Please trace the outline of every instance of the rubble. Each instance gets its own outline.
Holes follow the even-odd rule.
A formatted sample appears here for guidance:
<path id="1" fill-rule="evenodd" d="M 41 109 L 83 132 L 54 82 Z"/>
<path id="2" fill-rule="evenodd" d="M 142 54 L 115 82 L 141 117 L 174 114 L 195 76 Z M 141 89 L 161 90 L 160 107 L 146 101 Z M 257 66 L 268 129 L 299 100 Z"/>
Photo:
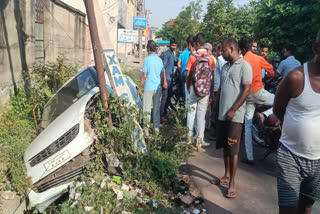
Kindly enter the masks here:
<path id="1" fill-rule="evenodd" d="M 189 195 L 182 195 L 179 197 L 180 199 L 184 204 L 188 205 L 192 204 L 193 200 L 193 197 Z"/>
<path id="2" fill-rule="evenodd" d="M 200 210 L 196 209 L 194 211 L 193 209 L 193 214 L 199 214 L 200 212 Z"/>
<path id="3" fill-rule="evenodd" d="M 90 206 L 89 206 L 85 206 L 84 208 L 85 212 L 89 212 L 94 208 Z"/>
<path id="4" fill-rule="evenodd" d="M 122 200 L 123 198 L 123 192 L 121 191 L 119 191 L 117 195 L 117 200 Z"/>
<path id="5" fill-rule="evenodd" d="M 15 193 L 11 191 L 5 191 L 1 193 L 1 197 L 6 200 L 13 200 L 15 197 Z"/>

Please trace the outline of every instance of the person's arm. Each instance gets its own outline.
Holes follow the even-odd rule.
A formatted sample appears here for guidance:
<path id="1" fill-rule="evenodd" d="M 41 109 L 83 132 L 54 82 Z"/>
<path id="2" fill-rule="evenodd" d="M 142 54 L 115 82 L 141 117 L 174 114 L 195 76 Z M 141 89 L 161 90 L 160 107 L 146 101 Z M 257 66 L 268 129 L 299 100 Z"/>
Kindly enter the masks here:
<path id="1" fill-rule="evenodd" d="M 143 72 L 143 74 L 140 81 L 140 86 L 138 88 L 138 96 L 141 96 L 142 95 L 141 88 L 143 88 L 145 81 L 147 78 L 147 73 Z"/>
<path id="2" fill-rule="evenodd" d="M 193 67 L 194 61 L 195 63 L 194 57 L 195 56 L 191 55 L 190 56 L 187 63 L 186 68 L 186 79 L 187 89 L 189 92 L 191 80 L 191 71 Z"/>
<path id="3" fill-rule="evenodd" d="M 161 74 L 161 83 L 162 87 L 166 89 L 167 87 L 167 82 L 166 77 L 165 70 L 163 67 Z"/>
<path id="4" fill-rule="evenodd" d="M 229 111 L 226 118 L 228 121 L 232 121 L 233 118 L 236 112 L 243 104 L 246 100 L 250 93 L 251 85 L 252 84 L 243 84 L 243 89 L 241 93 L 239 98 L 238 98 L 236 102 Z"/>
<path id="5" fill-rule="evenodd" d="M 181 74 L 182 70 L 182 60 L 181 62 L 180 57 L 177 64 L 177 68 L 180 74 Z"/>
<path id="6" fill-rule="evenodd" d="M 275 72 L 272 65 L 266 61 L 263 57 L 260 57 L 260 62 L 262 66 L 262 68 L 264 68 L 267 73 L 267 77 L 270 78 L 274 76 L 275 74 Z"/>
<path id="7" fill-rule="evenodd" d="M 148 68 L 148 61 L 146 58 L 144 61 L 143 67 L 143 71 L 142 69 L 143 74 L 140 81 L 140 86 L 138 88 L 138 96 L 141 96 L 142 94 L 141 90 L 144 86 L 145 82 L 147 78 Z"/>
<path id="8" fill-rule="evenodd" d="M 164 69 L 168 68 L 167 67 L 169 62 L 168 57 L 167 51 L 166 51 L 162 54 L 164 54 L 163 59 L 163 61 Z"/>
<path id="9" fill-rule="evenodd" d="M 304 75 L 303 71 L 301 67 L 299 67 L 291 72 L 287 75 L 285 77 L 280 83 L 275 96 L 273 108 L 273 112 L 277 117 L 279 120 L 283 121 L 284 116 L 285 114 L 286 108 L 290 99 L 293 98 L 297 97 L 302 93 L 304 86 Z"/>

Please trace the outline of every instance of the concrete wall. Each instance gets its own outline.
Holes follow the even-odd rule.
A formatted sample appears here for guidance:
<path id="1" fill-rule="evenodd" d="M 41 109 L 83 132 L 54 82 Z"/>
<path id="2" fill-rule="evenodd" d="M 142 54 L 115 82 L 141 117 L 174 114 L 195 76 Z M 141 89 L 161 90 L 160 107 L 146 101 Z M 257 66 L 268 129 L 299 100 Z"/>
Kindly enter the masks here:
<path id="1" fill-rule="evenodd" d="M 28 64 L 30 57 L 30 45 L 27 44 L 31 41 L 29 21 L 30 23 L 30 17 L 27 16 L 30 12 L 30 1 L 26 0 L 1 0 L 0 3 L 0 103 L 5 102 L 9 97 L 10 92 L 21 83 L 26 83 L 23 80 L 23 76 L 28 70 Z"/>
<path id="2" fill-rule="evenodd" d="M 19 85 L 23 85 L 27 86 L 28 82 L 25 80 L 30 70 L 33 63 L 37 61 L 55 61 L 58 55 L 64 54 L 70 63 L 76 63 L 81 66 L 85 64 L 86 51 L 91 51 L 91 47 L 85 46 L 86 38 L 86 18 L 84 13 L 58 0 L 42 0 L 44 3 L 43 11 L 44 17 L 43 30 L 39 30 L 39 23 L 36 23 L 35 10 L 36 0 L 0 0 L 0 103 L 7 101 L 10 93 Z M 39 38 L 42 38 L 43 42 L 39 42 Z M 87 64 L 91 60 L 87 60 Z M 39 59 L 42 54 L 43 57 Z"/>
<path id="3" fill-rule="evenodd" d="M 63 55 L 71 62 L 76 63 L 82 66 L 85 64 L 85 55 L 86 27 L 85 14 L 65 4 L 60 3 L 51 1 L 47 1 L 47 3 L 44 15 L 44 40 L 45 62 L 54 61 L 59 55 Z"/>

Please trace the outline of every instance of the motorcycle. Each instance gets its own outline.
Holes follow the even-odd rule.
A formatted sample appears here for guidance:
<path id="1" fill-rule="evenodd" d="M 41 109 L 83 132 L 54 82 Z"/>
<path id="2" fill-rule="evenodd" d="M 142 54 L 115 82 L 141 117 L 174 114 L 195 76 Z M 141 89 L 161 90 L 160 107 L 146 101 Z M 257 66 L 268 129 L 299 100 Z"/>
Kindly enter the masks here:
<path id="1" fill-rule="evenodd" d="M 279 140 L 281 136 L 281 121 L 278 120 L 275 115 L 272 114 L 268 116 L 263 120 L 261 118 L 261 114 L 267 110 L 273 108 L 270 106 L 258 105 L 256 108 L 253 119 L 252 136 L 253 140 L 257 145 L 266 149 L 267 151 L 263 159 L 264 160 L 271 154 L 277 151 L 279 144 Z M 267 90 L 271 93 L 275 94 L 278 86 L 282 78 L 279 78 L 272 81 L 266 83 L 265 88 Z"/>

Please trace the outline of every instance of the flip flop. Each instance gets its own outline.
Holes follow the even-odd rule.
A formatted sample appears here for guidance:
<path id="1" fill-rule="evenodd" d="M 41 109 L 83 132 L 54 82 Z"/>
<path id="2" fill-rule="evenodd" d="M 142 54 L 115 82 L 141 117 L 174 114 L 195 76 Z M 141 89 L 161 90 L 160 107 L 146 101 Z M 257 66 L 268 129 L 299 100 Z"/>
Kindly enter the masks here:
<path id="1" fill-rule="evenodd" d="M 210 183 L 216 185 L 228 185 L 229 183 L 229 181 L 225 179 L 219 178 L 218 179 L 214 179 L 210 180 Z"/>
<path id="2" fill-rule="evenodd" d="M 236 189 L 234 188 L 229 188 L 227 193 L 226 196 L 228 198 L 235 198 L 236 196 Z"/>

